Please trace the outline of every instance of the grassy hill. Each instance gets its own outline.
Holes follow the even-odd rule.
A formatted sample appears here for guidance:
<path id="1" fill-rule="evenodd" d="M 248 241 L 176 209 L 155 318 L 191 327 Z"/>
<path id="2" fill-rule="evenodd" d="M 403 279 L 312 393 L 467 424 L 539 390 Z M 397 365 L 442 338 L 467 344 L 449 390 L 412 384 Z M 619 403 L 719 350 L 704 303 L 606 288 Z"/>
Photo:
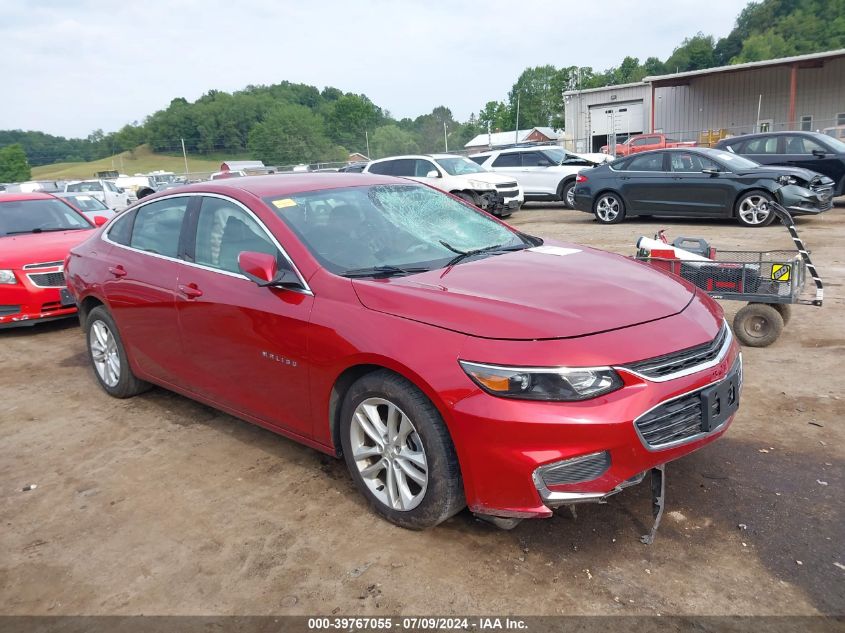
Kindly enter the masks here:
<path id="1" fill-rule="evenodd" d="M 178 174 L 183 174 L 185 169 L 183 157 L 153 153 L 147 145 L 142 145 L 132 150 L 91 162 L 78 162 L 58 163 L 32 168 L 32 178 L 46 180 L 91 178 L 98 171 L 115 169 L 124 174 L 146 173 L 156 170 L 172 171 Z M 215 157 L 194 158 L 188 155 L 188 167 L 190 172 L 211 172 L 218 171 L 222 160 Z M 237 156 L 228 156 L 229 159 L 237 159 Z"/>

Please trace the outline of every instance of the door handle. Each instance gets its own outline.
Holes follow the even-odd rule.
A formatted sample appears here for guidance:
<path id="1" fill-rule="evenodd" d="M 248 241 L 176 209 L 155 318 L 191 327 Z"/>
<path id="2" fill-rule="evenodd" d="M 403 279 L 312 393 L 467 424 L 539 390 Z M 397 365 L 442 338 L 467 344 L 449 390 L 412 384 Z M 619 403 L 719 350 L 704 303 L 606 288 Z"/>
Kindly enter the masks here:
<path id="1" fill-rule="evenodd" d="M 203 292 L 199 289 L 195 283 L 186 284 L 178 284 L 178 290 L 189 299 L 194 299 L 199 297 L 203 295 Z"/>
<path id="2" fill-rule="evenodd" d="M 128 274 L 125 270 L 122 265 L 118 265 L 114 266 L 108 267 L 108 271 L 117 278 L 121 278 L 126 276 Z"/>

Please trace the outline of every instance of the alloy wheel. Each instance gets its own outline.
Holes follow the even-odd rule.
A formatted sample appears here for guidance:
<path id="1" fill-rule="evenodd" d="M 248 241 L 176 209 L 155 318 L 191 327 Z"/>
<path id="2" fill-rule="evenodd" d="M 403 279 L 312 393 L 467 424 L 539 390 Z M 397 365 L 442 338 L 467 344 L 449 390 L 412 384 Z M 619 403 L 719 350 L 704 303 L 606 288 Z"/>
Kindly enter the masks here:
<path id="1" fill-rule="evenodd" d="M 370 491 L 382 504 L 394 510 L 405 511 L 411 510 L 422 502 L 428 485 L 428 463 L 421 440 L 413 423 L 405 413 L 390 401 L 380 398 L 368 398 L 359 404 L 355 410 L 349 432 L 353 459 L 363 481 Z"/>
<path id="2" fill-rule="evenodd" d="M 565 202 L 570 208 L 574 208 L 575 201 L 574 194 L 574 187 L 570 187 L 566 193 L 566 198 Z"/>
<path id="3" fill-rule="evenodd" d="M 95 369 L 103 382 L 110 387 L 115 387 L 118 383 L 120 378 L 121 364 L 116 340 L 114 335 L 106 323 L 97 319 L 91 326 L 90 349 Z"/>
<path id="4" fill-rule="evenodd" d="M 744 199 L 740 205 L 739 213 L 743 220 L 748 224 L 755 225 L 764 223 L 770 215 L 770 211 L 767 199 L 760 195 L 752 195 Z"/>
<path id="5" fill-rule="evenodd" d="M 602 196 L 599 200 L 596 206 L 596 213 L 602 221 L 611 222 L 616 219 L 620 211 L 620 205 L 618 200 L 612 196 Z"/>

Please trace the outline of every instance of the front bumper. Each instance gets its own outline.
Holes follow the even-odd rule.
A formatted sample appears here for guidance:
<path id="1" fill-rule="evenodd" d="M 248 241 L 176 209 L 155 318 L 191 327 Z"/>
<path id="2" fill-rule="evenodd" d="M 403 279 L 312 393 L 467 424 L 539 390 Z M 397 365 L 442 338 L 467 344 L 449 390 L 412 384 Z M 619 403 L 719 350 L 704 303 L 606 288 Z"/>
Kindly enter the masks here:
<path id="1" fill-rule="evenodd" d="M 654 382 L 619 369 L 625 385 L 620 390 L 589 401 L 566 403 L 508 400 L 480 392 L 455 403 L 453 433 L 460 439 L 469 438 L 470 448 L 462 441 L 458 443 L 462 470 L 468 483 L 467 498 L 470 509 L 477 514 L 516 518 L 539 518 L 551 516 L 555 507 L 575 503 L 600 502 L 630 486 L 638 484 L 651 469 L 688 454 L 712 442 L 726 432 L 734 418 L 733 413 L 710 431 L 695 434 L 687 440 L 658 448 L 648 445 L 637 430 L 634 421 L 658 406 L 723 381 L 739 361 L 739 347 L 734 340 L 719 363 L 704 370 L 665 382 Z M 562 461 L 599 453 L 608 455 L 608 468 L 590 480 L 555 484 L 544 478 L 543 469 Z"/>
<path id="2" fill-rule="evenodd" d="M 71 296 L 62 287 L 39 287 L 32 282 L 29 275 L 36 275 L 46 272 L 41 270 L 24 271 L 14 270 L 18 283 L 0 285 L 0 329 L 19 326 L 27 326 L 46 321 L 72 316 L 77 313 L 77 308 Z M 56 267 L 50 270 L 57 273 Z"/>
<path id="3" fill-rule="evenodd" d="M 780 193 L 783 206 L 793 215 L 815 215 L 831 209 L 833 205 L 833 186 L 827 187 L 822 190 L 818 191 L 795 185 L 789 185 L 781 188 Z"/>

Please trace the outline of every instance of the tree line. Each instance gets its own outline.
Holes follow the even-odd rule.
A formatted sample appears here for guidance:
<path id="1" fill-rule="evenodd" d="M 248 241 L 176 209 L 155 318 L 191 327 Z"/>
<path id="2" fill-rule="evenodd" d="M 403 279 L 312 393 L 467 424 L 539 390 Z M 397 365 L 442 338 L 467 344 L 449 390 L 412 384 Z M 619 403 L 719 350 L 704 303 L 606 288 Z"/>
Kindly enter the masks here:
<path id="1" fill-rule="evenodd" d="M 599 72 L 590 67 L 544 65 L 528 68 L 521 73 L 504 100 L 489 102 L 467 120 L 459 123 L 445 104 L 419 117 L 397 119 L 362 94 L 345 93 L 333 87 L 319 88 L 285 81 L 270 86 L 249 86 L 233 93 L 212 90 L 192 103 L 183 98 L 173 99 L 167 108 L 109 134 L 97 129 L 84 139 L 69 139 L 34 131 L 0 130 L 0 148 L 17 144 L 25 153 L 30 165 L 97 160 L 147 143 L 155 152 L 180 153 L 182 139 L 191 154 L 245 155 L 277 165 L 345 160 L 351 151 L 377 157 L 399 153 L 432 152 L 459 148 L 476 135 L 488 131 L 515 129 L 519 102 L 519 128 L 546 126 L 563 127 L 564 109 L 563 90 L 584 89 L 641 81 L 646 76 L 703 69 L 721 65 L 761 60 L 845 47 L 845 0 L 765 0 L 747 4 L 738 17 L 734 29 L 722 39 L 700 33 L 683 41 L 667 59 L 625 57 L 619 65 Z"/>

